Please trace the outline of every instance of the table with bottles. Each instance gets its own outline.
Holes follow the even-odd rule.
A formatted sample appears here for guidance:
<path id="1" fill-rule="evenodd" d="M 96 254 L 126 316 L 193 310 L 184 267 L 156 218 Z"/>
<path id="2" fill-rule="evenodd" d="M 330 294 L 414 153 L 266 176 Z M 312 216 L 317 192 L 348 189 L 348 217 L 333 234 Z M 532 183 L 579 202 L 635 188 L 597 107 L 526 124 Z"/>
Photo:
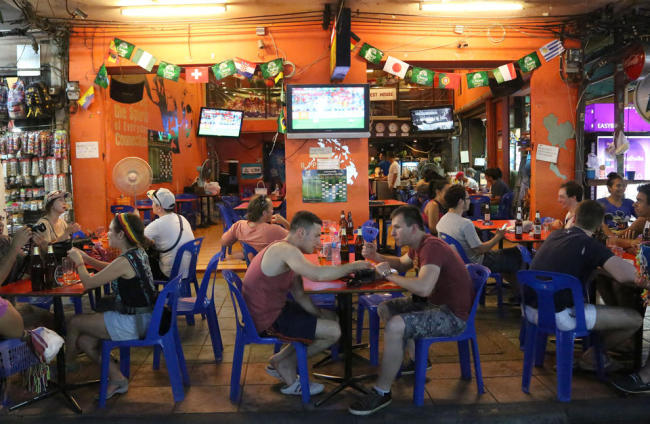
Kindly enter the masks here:
<path id="1" fill-rule="evenodd" d="M 342 211 L 338 222 L 330 220 L 323 220 L 321 227 L 321 247 L 318 252 L 319 263 L 322 265 L 327 262 L 335 264 L 346 263 L 350 260 L 350 253 L 355 252 L 360 252 L 363 245 L 363 239 L 359 230 L 354 230 L 354 226 L 351 213 L 352 212 L 348 212 L 347 219 L 344 211 Z"/>

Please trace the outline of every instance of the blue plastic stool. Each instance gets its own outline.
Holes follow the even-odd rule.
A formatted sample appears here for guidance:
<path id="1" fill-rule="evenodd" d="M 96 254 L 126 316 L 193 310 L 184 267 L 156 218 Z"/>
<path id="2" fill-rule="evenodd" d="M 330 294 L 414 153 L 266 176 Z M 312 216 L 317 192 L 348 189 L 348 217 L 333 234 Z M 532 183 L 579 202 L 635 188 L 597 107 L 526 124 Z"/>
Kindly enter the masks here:
<path id="1" fill-rule="evenodd" d="M 111 205 L 110 210 L 112 214 L 125 213 L 132 213 L 136 210 L 133 206 L 127 205 Z"/>
<path id="2" fill-rule="evenodd" d="M 462 379 L 471 380 L 471 369 L 469 353 L 469 342 L 471 341 L 472 354 L 474 361 L 475 374 L 478 394 L 485 393 L 482 375 L 475 323 L 475 319 L 478 303 L 490 272 L 488 268 L 477 264 L 466 264 L 475 289 L 475 296 L 469 316 L 466 322 L 466 328 L 462 333 L 456 336 L 446 337 L 436 337 L 415 339 L 415 380 L 413 396 L 413 403 L 418 406 L 423 405 L 423 396 L 429 348 L 431 344 L 439 342 L 458 342 L 459 359 Z"/>

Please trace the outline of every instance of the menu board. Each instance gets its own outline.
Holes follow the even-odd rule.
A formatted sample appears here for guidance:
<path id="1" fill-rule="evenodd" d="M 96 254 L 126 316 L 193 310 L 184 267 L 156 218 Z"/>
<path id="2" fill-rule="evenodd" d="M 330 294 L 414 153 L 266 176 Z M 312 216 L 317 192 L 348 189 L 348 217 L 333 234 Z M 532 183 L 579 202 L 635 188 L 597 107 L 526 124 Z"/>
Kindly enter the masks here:
<path id="1" fill-rule="evenodd" d="M 326 203 L 347 202 L 347 173 L 345 169 L 337 169 L 333 170 L 302 170 L 302 190 L 303 202 L 308 203 Z"/>

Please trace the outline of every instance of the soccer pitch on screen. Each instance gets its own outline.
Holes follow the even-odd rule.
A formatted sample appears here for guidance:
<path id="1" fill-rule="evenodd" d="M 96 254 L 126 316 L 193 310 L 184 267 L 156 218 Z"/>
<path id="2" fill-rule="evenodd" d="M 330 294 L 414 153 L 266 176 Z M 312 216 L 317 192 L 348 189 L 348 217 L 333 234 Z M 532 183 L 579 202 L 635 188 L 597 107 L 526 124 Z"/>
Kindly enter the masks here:
<path id="1" fill-rule="evenodd" d="M 324 130 L 333 129 L 337 130 L 344 129 L 353 129 L 364 130 L 364 117 L 359 117 L 357 118 L 329 118 L 301 119 L 293 121 L 293 130 Z"/>

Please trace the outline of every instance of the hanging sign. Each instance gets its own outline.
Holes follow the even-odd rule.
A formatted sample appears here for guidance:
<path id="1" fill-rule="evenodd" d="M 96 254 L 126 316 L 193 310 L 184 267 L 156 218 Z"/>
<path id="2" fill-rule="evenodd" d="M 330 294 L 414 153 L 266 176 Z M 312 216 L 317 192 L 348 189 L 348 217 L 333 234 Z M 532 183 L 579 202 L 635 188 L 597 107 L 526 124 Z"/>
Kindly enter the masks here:
<path id="1" fill-rule="evenodd" d="M 390 101 L 398 99 L 396 93 L 396 88 L 372 87 L 374 88 L 370 88 L 369 97 L 370 101 Z"/>

